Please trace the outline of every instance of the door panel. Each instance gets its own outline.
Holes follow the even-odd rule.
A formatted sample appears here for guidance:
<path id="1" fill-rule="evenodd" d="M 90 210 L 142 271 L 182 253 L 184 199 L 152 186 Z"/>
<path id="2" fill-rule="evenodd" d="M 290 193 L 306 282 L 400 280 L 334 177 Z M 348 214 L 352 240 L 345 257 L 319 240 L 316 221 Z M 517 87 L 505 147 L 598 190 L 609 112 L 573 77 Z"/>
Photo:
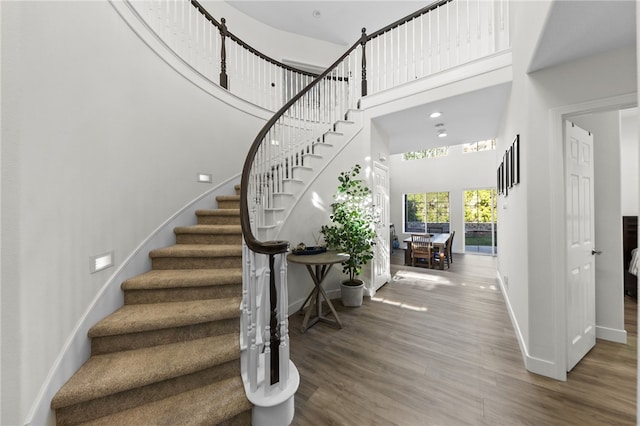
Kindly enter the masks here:
<path id="1" fill-rule="evenodd" d="M 565 158 L 566 178 L 567 240 L 567 335 L 568 340 L 567 353 L 567 371 L 571 370 L 589 351 L 595 344 L 595 263 L 592 251 L 595 247 L 594 235 L 593 162 L 593 136 L 588 132 L 566 121 L 565 134 L 566 153 Z"/>
<path id="2" fill-rule="evenodd" d="M 378 163 L 374 162 L 373 179 L 373 190 L 372 192 L 374 205 L 379 209 L 380 220 L 376 227 L 377 236 L 374 248 L 374 257 L 372 267 L 373 276 L 372 293 L 390 280 L 390 232 L 388 195 L 389 191 L 388 169 L 384 166 Z"/>

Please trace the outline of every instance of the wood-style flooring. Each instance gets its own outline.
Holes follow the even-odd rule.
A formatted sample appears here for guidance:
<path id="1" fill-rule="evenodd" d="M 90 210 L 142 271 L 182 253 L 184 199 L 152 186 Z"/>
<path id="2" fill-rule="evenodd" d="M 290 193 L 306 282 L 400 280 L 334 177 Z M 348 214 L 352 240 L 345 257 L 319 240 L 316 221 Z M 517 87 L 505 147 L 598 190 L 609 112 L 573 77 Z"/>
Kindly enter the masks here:
<path id="1" fill-rule="evenodd" d="M 454 254 L 454 262 L 448 271 L 430 270 L 402 266 L 402 250 L 395 250 L 392 267 L 392 281 L 379 290 L 374 298 L 366 298 L 361 308 L 344 308 L 338 299 L 334 303 L 345 328 L 339 330 L 322 323 L 315 325 L 304 334 L 299 331 L 303 316 L 296 313 L 290 317 L 291 357 L 301 374 L 301 385 L 295 397 L 296 410 L 293 425 L 612 425 L 636 424 L 636 388 L 637 304 L 631 300 L 625 300 L 628 341 L 627 345 L 598 340 L 596 347 L 570 372 L 566 383 L 527 373 L 496 278 L 495 257 Z"/>

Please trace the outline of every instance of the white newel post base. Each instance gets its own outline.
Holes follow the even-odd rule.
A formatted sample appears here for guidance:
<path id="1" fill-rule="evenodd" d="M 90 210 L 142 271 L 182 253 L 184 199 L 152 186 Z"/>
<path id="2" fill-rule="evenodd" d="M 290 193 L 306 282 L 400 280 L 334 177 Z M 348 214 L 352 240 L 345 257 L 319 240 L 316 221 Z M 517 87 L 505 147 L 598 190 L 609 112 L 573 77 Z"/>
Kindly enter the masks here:
<path id="1" fill-rule="evenodd" d="M 264 390 L 261 386 L 255 393 L 246 392 L 249 400 L 254 406 L 252 410 L 252 426 L 286 426 L 290 425 L 293 419 L 295 409 L 294 404 L 294 397 L 300 382 L 300 378 L 299 373 L 293 362 L 289 360 L 289 377 L 285 389 L 279 389 L 278 385 L 275 385 L 272 393 L 265 397 Z"/>

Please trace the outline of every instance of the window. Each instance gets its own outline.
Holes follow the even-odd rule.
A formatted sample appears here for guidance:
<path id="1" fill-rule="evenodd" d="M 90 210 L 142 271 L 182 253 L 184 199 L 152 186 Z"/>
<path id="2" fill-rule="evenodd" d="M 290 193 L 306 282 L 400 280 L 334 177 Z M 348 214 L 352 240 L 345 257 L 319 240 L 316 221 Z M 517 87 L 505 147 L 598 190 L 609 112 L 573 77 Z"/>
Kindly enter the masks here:
<path id="1" fill-rule="evenodd" d="M 441 147 L 433 148 L 417 151 L 410 152 L 406 152 L 402 155 L 404 160 L 411 160 L 440 157 L 448 155 L 448 146 L 444 146 L 446 147 Z"/>
<path id="2" fill-rule="evenodd" d="M 496 190 L 492 188 L 490 189 L 471 190 L 464 192 L 465 248 L 465 252 L 474 252 L 490 254 L 495 254 L 497 251 L 497 201 Z"/>
<path id="3" fill-rule="evenodd" d="M 495 140 L 484 140 L 486 141 L 481 141 L 465 144 L 463 146 L 463 153 L 476 152 L 495 149 L 496 145 Z"/>
<path id="4" fill-rule="evenodd" d="M 449 232 L 449 224 L 450 220 L 449 209 L 449 192 L 431 192 L 427 193 L 404 194 L 404 233 L 424 233 L 428 231 L 434 233 Z"/>

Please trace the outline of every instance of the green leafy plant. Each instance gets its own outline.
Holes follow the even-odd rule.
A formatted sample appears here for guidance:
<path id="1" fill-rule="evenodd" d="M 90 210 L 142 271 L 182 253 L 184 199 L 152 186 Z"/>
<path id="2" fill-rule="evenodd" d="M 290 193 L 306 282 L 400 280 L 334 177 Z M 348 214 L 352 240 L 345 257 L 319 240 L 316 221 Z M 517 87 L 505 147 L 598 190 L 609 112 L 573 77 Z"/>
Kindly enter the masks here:
<path id="1" fill-rule="evenodd" d="M 372 203 L 371 191 L 358 176 L 361 170 L 360 165 L 356 164 L 350 169 L 341 173 L 338 178 L 339 184 L 332 205 L 332 213 L 330 219 L 334 224 L 322 226 L 321 231 L 328 248 L 340 250 L 350 255 L 350 259 L 343 263 L 343 272 L 349 276 L 349 280 L 346 284 L 359 285 L 355 277 L 361 274 L 363 265 L 373 258 L 373 248 L 376 236 L 375 226 L 378 221 L 378 214 Z"/>

